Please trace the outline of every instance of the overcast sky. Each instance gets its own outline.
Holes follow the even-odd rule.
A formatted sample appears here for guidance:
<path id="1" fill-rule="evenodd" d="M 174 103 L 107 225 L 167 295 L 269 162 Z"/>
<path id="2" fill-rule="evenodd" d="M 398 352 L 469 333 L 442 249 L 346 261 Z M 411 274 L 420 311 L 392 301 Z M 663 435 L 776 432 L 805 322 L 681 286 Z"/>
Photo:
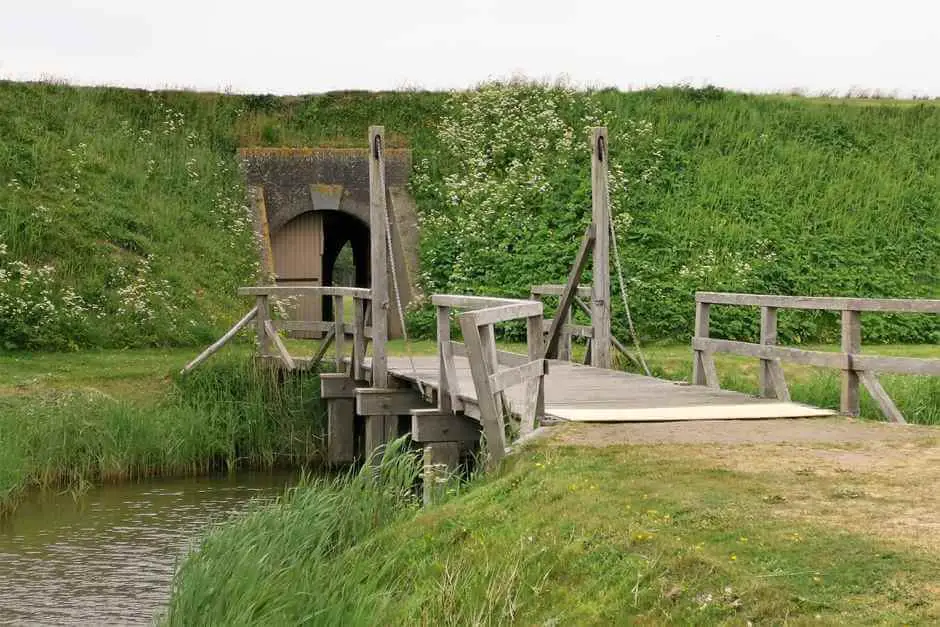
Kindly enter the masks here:
<path id="1" fill-rule="evenodd" d="M 664 84 L 712 84 L 746 91 L 801 91 L 820 93 L 875 89 L 889 93 L 940 97 L 940 4 L 934 0 L 643 0 L 296 0 L 3 0 L 0 15 L 0 77 L 27 80 L 55 78 L 78 84 L 113 84 L 151 88 L 174 87 L 279 94 L 320 92 L 339 89 L 460 88 L 483 80 L 521 74 L 534 78 L 567 76 L 576 84 L 633 88 Z"/>

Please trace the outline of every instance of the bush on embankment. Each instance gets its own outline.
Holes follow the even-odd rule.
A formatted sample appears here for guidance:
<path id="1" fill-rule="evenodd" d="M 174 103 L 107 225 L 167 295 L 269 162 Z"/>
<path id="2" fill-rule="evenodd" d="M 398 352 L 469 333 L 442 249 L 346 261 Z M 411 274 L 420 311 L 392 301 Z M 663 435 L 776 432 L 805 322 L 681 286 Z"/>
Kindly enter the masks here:
<path id="1" fill-rule="evenodd" d="M 131 480 L 154 476 L 196 475 L 219 469 L 297 467 L 321 460 L 324 417 L 319 401 L 319 379 L 316 373 L 283 374 L 257 365 L 247 358 L 218 358 L 176 381 L 164 398 L 148 403 L 114 399 L 104 394 L 78 391 L 47 394 L 43 396 L 0 396 L 0 515 L 13 509 L 25 490 L 50 487 L 81 491 L 93 482 Z"/>
<path id="2" fill-rule="evenodd" d="M 256 261 L 236 156 L 238 146 L 316 145 L 363 146 L 368 124 L 385 124 L 390 144 L 411 146 L 416 167 L 412 182 L 422 222 L 421 281 L 425 290 L 526 295 L 530 284 L 563 281 L 574 257 L 590 207 L 589 158 L 585 126 L 609 125 L 613 198 L 625 272 L 640 333 L 647 338 L 687 341 L 692 328 L 694 290 L 706 289 L 818 295 L 940 297 L 940 159 L 940 107 L 937 103 L 793 98 L 743 95 L 715 89 L 665 88 L 626 93 L 610 90 L 586 92 L 534 84 L 487 85 L 470 92 L 336 93 L 288 98 L 132 90 L 0 82 L 0 349 L 187 344 L 205 341 L 239 317 L 247 305 L 235 296 L 235 287 L 254 280 Z M 940 330 L 936 317 L 882 316 L 865 323 L 867 341 L 938 342 Z M 837 336 L 837 321 L 832 314 L 782 314 L 779 333 L 784 341 L 828 341 Z M 757 321 L 752 311 L 715 309 L 715 336 L 754 337 Z M 434 319 L 419 313 L 412 317 L 430 335 Z M 615 305 L 614 327 L 623 335 L 623 312 Z"/>

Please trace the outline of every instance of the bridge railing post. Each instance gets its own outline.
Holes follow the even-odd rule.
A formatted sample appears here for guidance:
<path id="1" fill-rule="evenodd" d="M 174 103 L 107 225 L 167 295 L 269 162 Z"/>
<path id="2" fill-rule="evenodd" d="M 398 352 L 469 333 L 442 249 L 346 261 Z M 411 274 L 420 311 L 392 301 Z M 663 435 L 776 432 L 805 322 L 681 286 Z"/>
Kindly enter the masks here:
<path id="1" fill-rule="evenodd" d="M 761 306 L 760 331 L 760 343 L 763 345 L 776 345 L 777 341 L 777 308 L 768 306 Z M 776 390 L 773 381 L 773 374 L 772 369 L 774 363 L 772 359 L 764 358 L 760 358 L 759 383 L 759 388 L 760 396 L 766 398 L 776 398 Z"/>
<path id="2" fill-rule="evenodd" d="M 442 413 L 454 411 L 451 395 L 450 367 L 453 362 L 453 357 L 450 344 L 451 334 L 450 321 L 451 307 L 437 306 L 436 311 L 438 362 L 438 407 Z"/>
<path id="3" fill-rule="evenodd" d="M 335 352 L 335 364 L 336 372 L 345 372 L 345 367 L 344 359 L 345 357 L 345 329 L 344 320 L 345 316 L 343 296 L 337 295 L 333 297 L 334 332 L 335 334 L 334 344 Z"/>
<path id="4" fill-rule="evenodd" d="M 363 379 L 363 362 L 365 355 L 366 346 L 365 329 L 365 312 L 366 300 L 358 297 L 354 297 L 353 302 L 353 345 L 351 371 L 353 379 L 358 381 Z"/>
<path id="5" fill-rule="evenodd" d="M 706 339 L 710 336 L 710 304 L 706 302 L 696 301 L 696 307 L 694 337 Z M 703 350 L 696 348 L 694 352 L 692 379 L 693 385 L 706 385 L 707 383 L 705 368 L 705 361 L 706 357 Z"/>
<path id="6" fill-rule="evenodd" d="M 270 354 L 270 340 L 266 331 L 266 323 L 270 320 L 269 299 L 268 295 L 258 295 L 256 298 L 257 311 L 256 320 L 256 330 L 258 350 L 259 356 L 263 357 Z"/>
<path id="7" fill-rule="evenodd" d="M 526 406 L 523 411 L 521 429 L 524 434 L 533 430 L 538 417 L 544 416 L 544 373 L 537 377 L 526 379 Z M 542 325 L 543 315 L 527 317 L 527 344 L 528 360 L 533 361 L 543 358 L 544 353 L 544 335 L 542 331 Z M 565 358 L 570 358 L 570 335 L 568 336 L 569 352 Z"/>
<path id="8" fill-rule="evenodd" d="M 841 349 L 844 360 L 844 367 L 842 371 L 841 383 L 840 410 L 843 415 L 856 416 L 860 415 L 859 375 L 854 366 L 853 357 L 861 352 L 861 311 L 849 310 L 843 310 L 841 322 Z"/>

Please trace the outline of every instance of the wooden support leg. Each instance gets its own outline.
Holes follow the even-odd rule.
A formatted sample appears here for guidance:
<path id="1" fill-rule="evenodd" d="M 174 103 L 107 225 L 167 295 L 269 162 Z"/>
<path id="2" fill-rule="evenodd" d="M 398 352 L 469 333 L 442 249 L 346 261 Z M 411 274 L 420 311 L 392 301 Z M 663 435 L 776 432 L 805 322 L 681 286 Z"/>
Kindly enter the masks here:
<path id="1" fill-rule="evenodd" d="M 351 463 L 355 459 L 354 436 L 354 400 L 350 398 L 335 398 L 327 400 L 328 424 L 328 464 L 333 465 Z"/>
<path id="2" fill-rule="evenodd" d="M 457 470 L 460 458 L 461 444 L 457 442 L 440 442 L 424 446 L 423 489 L 423 501 L 426 506 L 440 501 L 444 497 L 452 476 Z"/>

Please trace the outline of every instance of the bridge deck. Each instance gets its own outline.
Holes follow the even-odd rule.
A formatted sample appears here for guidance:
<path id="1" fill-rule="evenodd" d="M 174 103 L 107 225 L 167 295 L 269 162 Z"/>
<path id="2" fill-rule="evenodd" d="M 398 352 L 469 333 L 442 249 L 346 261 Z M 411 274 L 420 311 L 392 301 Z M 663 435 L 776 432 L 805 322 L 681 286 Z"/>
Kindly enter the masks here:
<path id="1" fill-rule="evenodd" d="M 553 360 L 545 380 L 545 408 L 547 416 L 563 420 L 593 422 L 629 422 L 695 420 L 793 418 L 831 415 L 835 412 L 796 403 L 757 398 L 746 394 L 668 381 L 656 378 Z M 397 379 L 413 383 L 420 381 L 422 385 L 436 390 L 438 386 L 438 358 L 434 356 L 414 357 L 414 369 L 407 357 L 389 357 L 389 373 Z M 475 409 L 476 399 L 467 358 L 457 357 L 456 362 L 460 398 L 468 405 Z M 524 385 L 506 389 L 506 397 L 512 408 L 522 408 Z"/>

